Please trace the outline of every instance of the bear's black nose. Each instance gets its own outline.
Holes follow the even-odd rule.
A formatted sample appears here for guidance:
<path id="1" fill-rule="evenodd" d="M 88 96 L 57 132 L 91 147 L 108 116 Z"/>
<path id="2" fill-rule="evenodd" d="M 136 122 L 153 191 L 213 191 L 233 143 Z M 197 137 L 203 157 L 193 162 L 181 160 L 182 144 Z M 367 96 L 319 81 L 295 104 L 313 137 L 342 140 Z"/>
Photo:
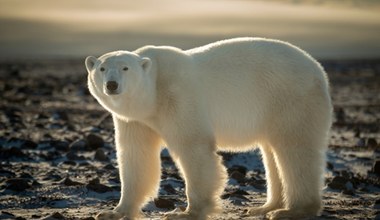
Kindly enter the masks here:
<path id="1" fill-rule="evenodd" d="M 118 87 L 118 83 L 115 81 L 108 81 L 106 84 L 106 86 L 107 90 L 112 91 L 118 90 L 117 89 Z"/>

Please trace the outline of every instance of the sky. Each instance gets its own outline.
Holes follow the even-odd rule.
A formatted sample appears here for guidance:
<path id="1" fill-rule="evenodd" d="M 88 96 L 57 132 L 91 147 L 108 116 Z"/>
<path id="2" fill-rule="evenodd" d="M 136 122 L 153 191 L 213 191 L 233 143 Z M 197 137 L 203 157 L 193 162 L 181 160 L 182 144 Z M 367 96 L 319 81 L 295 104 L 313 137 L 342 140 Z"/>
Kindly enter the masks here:
<path id="1" fill-rule="evenodd" d="M 380 1 L 368 0 L 354 1 L 315 0 L 301 1 L 291 0 L 283 1 L 227 0 L 142 0 L 137 1 L 109 0 L 67 0 L 63 1 L 43 0 L 0 0 L 0 59 L 32 58 L 83 57 L 89 55 L 99 56 L 104 53 L 115 50 L 127 50 L 132 51 L 144 45 L 169 45 L 187 49 L 203 45 L 211 42 L 228 38 L 244 36 L 273 38 L 287 41 L 304 49 L 317 58 L 329 59 L 362 58 L 380 58 Z"/>

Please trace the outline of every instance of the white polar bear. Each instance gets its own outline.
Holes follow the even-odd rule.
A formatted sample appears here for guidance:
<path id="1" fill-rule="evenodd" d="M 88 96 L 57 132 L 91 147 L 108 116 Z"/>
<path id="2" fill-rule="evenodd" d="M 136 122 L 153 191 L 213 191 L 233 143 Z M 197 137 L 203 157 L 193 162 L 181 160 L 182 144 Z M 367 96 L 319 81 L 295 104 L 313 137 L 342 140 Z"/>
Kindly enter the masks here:
<path id="1" fill-rule="evenodd" d="M 227 179 L 226 172 L 216 151 L 223 150 L 240 152 L 253 149 L 256 145 L 261 149 L 266 172 L 267 186 L 267 201 L 262 207 L 250 209 L 249 215 L 267 215 L 270 219 L 287 218 L 296 218 L 315 215 L 321 210 L 321 192 L 325 162 L 325 154 L 332 113 L 327 76 L 320 64 L 299 48 L 284 42 L 259 38 L 238 38 L 218 42 L 186 51 L 177 48 L 164 46 L 160 47 L 146 46 L 133 52 L 119 51 L 108 53 L 99 58 L 87 57 L 88 85 L 91 93 L 105 109 L 112 113 L 115 129 L 117 154 L 121 180 L 121 199 L 114 211 L 106 211 L 99 214 L 96 219 L 136 218 L 140 212 L 140 208 L 153 196 L 157 194 L 160 178 L 160 144 L 166 145 L 181 171 L 186 182 L 186 190 L 188 206 L 185 212 L 167 214 L 167 219 L 205 219 L 217 210 L 219 199 Z"/>

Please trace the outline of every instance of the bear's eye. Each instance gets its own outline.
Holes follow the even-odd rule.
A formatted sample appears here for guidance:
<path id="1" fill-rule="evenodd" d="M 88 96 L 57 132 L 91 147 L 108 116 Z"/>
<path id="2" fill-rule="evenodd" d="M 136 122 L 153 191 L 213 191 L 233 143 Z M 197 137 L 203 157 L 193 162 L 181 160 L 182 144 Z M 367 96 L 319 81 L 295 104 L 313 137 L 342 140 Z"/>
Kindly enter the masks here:
<path id="1" fill-rule="evenodd" d="M 104 66 L 103 68 L 102 66 L 100 69 L 101 72 L 104 72 L 105 70 Z"/>
<path id="2" fill-rule="evenodd" d="M 128 67 L 124 67 L 123 70 L 123 71 L 127 71 L 128 69 Z"/>

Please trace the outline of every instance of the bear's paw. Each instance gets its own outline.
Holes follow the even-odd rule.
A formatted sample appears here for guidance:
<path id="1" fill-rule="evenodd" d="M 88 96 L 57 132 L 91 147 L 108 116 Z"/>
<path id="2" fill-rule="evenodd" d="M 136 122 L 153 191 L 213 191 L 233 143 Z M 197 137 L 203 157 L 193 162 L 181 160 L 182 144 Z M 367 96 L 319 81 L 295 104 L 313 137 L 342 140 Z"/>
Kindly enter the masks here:
<path id="1" fill-rule="evenodd" d="M 100 213 L 94 218 L 97 220 L 120 220 L 120 219 L 124 220 L 128 220 L 128 218 L 124 218 L 124 215 L 118 212 L 114 211 L 104 211 Z"/>

